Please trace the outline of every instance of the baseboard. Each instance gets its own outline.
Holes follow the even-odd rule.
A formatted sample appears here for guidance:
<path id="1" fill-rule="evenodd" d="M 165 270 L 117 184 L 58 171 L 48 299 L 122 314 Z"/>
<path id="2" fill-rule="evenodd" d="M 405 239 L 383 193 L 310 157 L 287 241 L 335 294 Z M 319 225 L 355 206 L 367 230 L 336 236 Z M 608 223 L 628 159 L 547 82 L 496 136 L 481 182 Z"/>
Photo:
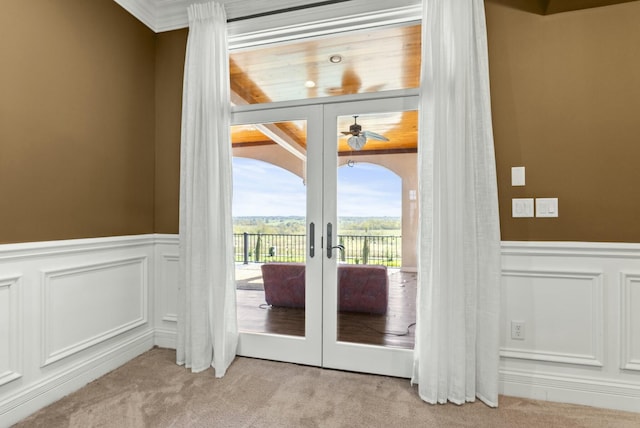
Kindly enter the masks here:
<path id="1" fill-rule="evenodd" d="M 155 345 L 162 348 L 175 349 L 177 348 L 177 332 L 173 330 L 163 329 L 155 328 L 154 339 Z"/>
<path id="2" fill-rule="evenodd" d="M 633 412 L 640 412 L 640 385 L 636 383 L 628 383 L 616 381 L 606 381 L 596 378 L 568 376 L 546 373 L 537 373 L 515 370 L 500 370 L 500 393 L 504 395 L 547 401 L 560 402 Z"/>
<path id="3" fill-rule="evenodd" d="M 154 335 L 151 329 L 124 341 L 99 354 L 81 361 L 61 372 L 45 378 L 17 393 L 0 403 L 0 427 L 10 426 L 42 408 L 77 390 L 94 380 L 117 368 L 152 348 L 154 344 Z"/>

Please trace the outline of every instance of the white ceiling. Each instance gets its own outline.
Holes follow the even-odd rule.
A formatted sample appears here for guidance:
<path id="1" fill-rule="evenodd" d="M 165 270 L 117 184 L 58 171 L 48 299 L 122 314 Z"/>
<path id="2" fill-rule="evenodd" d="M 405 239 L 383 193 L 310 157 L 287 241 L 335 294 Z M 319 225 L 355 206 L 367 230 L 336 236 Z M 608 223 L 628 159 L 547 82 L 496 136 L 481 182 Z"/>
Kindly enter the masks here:
<path id="1" fill-rule="evenodd" d="M 229 35 L 263 31 L 274 28 L 281 28 L 289 26 L 299 26 L 303 23 L 340 19 L 344 25 L 346 21 L 361 28 L 366 28 L 366 21 L 371 21 L 371 15 L 379 16 L 382 10 L 388 23 L 401 22 L 416 18 L 422 0 L 350 0 L 345 2 L 319 6 L 313 8 L 236 22 L 230 25 Z M 190 4 L 204 2 L 204 0 L 113 0 L 155 32 L 161 32 L 188 27 L 187 8 Z M 224 4 L 228 19 L 240 18 L 273 11 L 320 3 L 324 0 L 216 0 L 220 3 Z"/>

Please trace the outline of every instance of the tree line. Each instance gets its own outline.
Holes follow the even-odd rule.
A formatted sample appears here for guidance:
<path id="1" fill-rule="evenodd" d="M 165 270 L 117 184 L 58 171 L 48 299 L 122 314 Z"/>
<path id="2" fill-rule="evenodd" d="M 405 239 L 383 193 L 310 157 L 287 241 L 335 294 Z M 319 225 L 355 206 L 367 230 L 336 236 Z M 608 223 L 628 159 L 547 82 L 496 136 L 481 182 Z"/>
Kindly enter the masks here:
<path id="1" fill-rule="evenodd" d="M 250 217 L 234 217 L 233 222 L 234 233 L 265 234 L 288 234 L 293 235 L 306 233 L 306 221 L 305 217 L 297 216 L 252 216 Z M 376 231 L 389 231 L 401 229 L 401 219 L 398 217 L 340 217 L 338 223 L 338 230 L 347 230 L 351 233 L 358 232 L 362 234 L 372 233 Z"/>

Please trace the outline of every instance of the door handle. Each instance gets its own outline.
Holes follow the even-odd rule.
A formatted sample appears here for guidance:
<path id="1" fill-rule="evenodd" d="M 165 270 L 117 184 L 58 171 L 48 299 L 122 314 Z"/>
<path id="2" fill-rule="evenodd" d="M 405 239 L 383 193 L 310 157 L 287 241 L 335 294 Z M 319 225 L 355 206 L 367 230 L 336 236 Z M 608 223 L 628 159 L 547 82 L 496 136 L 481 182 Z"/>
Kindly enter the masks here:
<path id="1" fill-rule="evenodd" d="M 328 222 L 327 227 L 327 258 L 332 258 L 332 250 L 334 249 L 338 249 L 343 252 L 345 248 L 344 245 L 338 244 L 340 245 L 333 246 L 332 241 L 332 224 Z"/>
<path id="2" fill-rule="evenodd" d="M 315 240 L 315 225 L 312 221 L 309 226 L 309 240 L 310 244 L 309 245 L 309 254 L 310 258 L 313 258 L 315 254 L 315 244 L 314 246 Z"/>
<path id="3" fill-rule="evenodd" d="M 342 252 L 344 252 L 345 248 L 344 245 L 340 244 L 339 245 L 333 246 L 332 249 L 338 249 Z"/>

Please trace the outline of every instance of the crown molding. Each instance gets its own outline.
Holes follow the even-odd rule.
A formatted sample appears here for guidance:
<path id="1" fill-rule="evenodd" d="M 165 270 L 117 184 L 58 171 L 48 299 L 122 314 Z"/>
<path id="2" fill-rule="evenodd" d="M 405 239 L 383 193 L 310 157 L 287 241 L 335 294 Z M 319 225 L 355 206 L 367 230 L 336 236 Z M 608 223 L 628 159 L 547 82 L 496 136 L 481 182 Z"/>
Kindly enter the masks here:
<path id="1" fill-rule="evenodd" d="M 342 31 L 370 28 L 374 26 L 395 24 L 419 20 L 421 15 L 421 0 L 350 0 L 343 3 L 328 5 L 237 21 L 229 23 L 230 42 L 238 46 L 252 45 L 304 37 L 310 37 Z M 113 0 L 156 33 L 188 27 L 187 9 L 190 4 L 201 2 L 203 0 Z M 240 18 L 270 11 L 290 8 L 310 3 L 302 0 L 218 0 L 225 4 L 228 19 Z"/>
<path id="2" fill-rule="evenodd" d="M 189 5 L 197 2 L 193 0 L 156 0 L 156 19 L 154 31 L 157 33 L 188 27 L 188 18 L 187 9 Z"/>
<path id="3" fill-rule="evenodd" d="M 155 32 L 156 22 L 156 5 L 153 0 L 113 0 L 144 24 Z"/>
<path id="4" fill-rule="evenodd" d="M 306 27 L 306 24 L 332 20 L 351 23 L 363 18 L 362 28 L 367 28 L 364 16 L 371 18 L 377 16 L 382 20 L 376 21 L 376 26 L 385 25 L 385 16 L 387 11 L 396 10 L 398 20 L 403 12 L 408 15 L 412 15 L 415 21 L 416 9 L 419 21 L 421 14 L 421 0 L 345 0 L 339 3 L 321 5 L 324 0 L 214 0 L 224 5 L 229 20 L 304 6 L 319 5 L 305 9 L 280 13 L 233 22 L 242 22 L 240 26 L 233 26 L 237 34 L 293 26 Z M 187 9 L 190 4 L 206 2 L 211 0 L 113 0 L 156 33 L 188 27 Z M 543 15 L 625 3 L 637 0 L 577 0 L 570 2 L 555 0 L 543 0 L 535 4 L 526 4 L 516 0 L 485 0 L 489 2 L 505 2 L 512 7 Z M 335 27 L 331 32 L 341 31 Z"/>
<path id="5" fill-rule="evenodd" d="M 274 43 L 279 43 L 306 38 L 317 37 L 349 31 L 364 30 L 381 26 L 401 24 L 420 21 L 422 14 L 421 4 L 415 5 L 413 0 L 393 3 L 407 3 L 401 6 L 391 8 L 388 1 L 386 7 L 372 10 L 373 3 L 382 4 L 383 2 L 367 0 L 355 0 L 342 4 L 339 8 L 328 6 L 302 10 L 279 15 L 270 16 L 265 19 L 258 18 L 232 22 L 228 23 L 229 49 L 239 49 Z"/>

